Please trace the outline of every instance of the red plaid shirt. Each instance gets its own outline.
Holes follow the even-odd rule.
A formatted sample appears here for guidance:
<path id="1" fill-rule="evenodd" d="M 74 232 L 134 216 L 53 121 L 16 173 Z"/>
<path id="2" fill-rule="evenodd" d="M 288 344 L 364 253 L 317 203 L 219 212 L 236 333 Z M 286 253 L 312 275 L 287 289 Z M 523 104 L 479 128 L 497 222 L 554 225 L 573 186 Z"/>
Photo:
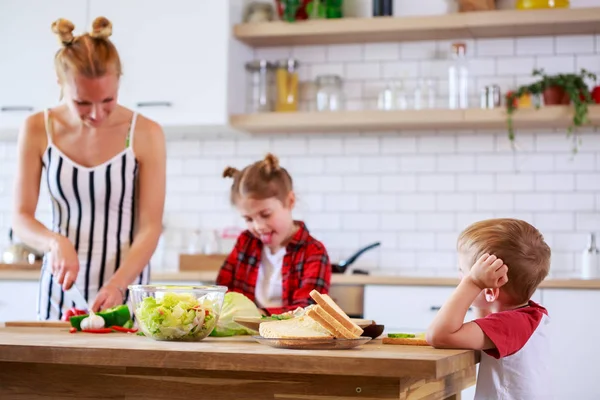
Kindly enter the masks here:
<path id="1" fill-rule="evenodd" d="M 287 246 L 282 267 L 282 307 L 265 309 L 268 314 L 278 314 L 301 307 L 305 307 L 314 303 L 309 293 L 314 289 L 323 294 L 328 293 L 331 276 L 331 266 L 325 246 L 310 235 L 304 223 L 300 221 L 294 221 L 299 228 Z M 246 230 L 238 237 L 235 247 L 229 255 L 220 270 L 216 283 L 228 287 L 229 291 L 238 292 L 255 301 L 255 290 L 263 246 L 261 241 Z"/>

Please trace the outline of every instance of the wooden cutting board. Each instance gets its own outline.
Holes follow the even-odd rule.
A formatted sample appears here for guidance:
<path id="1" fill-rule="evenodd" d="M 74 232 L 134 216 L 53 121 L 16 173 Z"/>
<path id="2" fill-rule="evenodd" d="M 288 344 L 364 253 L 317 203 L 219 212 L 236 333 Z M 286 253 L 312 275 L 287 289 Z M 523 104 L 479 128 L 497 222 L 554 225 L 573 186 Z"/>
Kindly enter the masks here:
<path id="1" fill-rule="evenodd" d="M 30 271 L 39 270 L 41 267 L 41 262 L 37 262 L 33 264 L 21 263 L 14 263 L 10 264 L 4 263 L 0 263 L 0 270 L 19 271 Z"/>
<path id="2" fill-rule="evenodd" d="M 51 328 L 70 328 L 70 322 L 60 321 L 8 321 L 3 324 L 7 327 L 30 327 Z"/>

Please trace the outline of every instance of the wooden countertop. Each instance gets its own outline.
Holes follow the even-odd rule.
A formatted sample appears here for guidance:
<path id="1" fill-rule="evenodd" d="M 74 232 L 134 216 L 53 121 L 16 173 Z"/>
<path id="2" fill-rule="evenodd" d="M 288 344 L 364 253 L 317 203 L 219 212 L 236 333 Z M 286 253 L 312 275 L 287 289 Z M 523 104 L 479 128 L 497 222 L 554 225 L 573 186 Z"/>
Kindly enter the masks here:
<path id="1" fill-rule="evenodd" d="M 391 275 L 377 274 L 375 273 L 371 275 L 356 275 L 332 274 L 332 285 L 381 285 L 404 286 L 430 286 L 453 287 L 458 284 L 458 278 L 448 277 L 427 277 Z M 211 283 L 215 281 L 217 271 L 191 271 L 189 272 L 156 272 L 152 273 L 151 278 L 153 282 L 198 282 Z M 550 278 L 541 283 L 540 288 L 571 289 L 600 289 L 600 279 L 585 280 L 576 278 Z M 0 269 L 0 281 L 11 280 L 39 280 L 39 270 L 23 269 L 18 267 L 14 269 Z"/>
<path id="2" fill-rule="evenodd" d="M 377 339 L 356 349 L 346 350 L 297 350 L 277 349 L 257 343 L 251 337 L 209 338 L 195 343 L 156 341 L 149 338 L 128 334 L 88 334 L 82 333 L 70 334 L 66 328 L 41 328 L 5 327 L 0 329 L 0 362 L 14 362 L 127 367 L 144 367 L 222 371 L 240 371 L 286 373 L 309 373 L 333 375 L 387 377 L 422 377 L 439 378 L 473 366 L 479 361 L 479 352 L 467 350 L 440 350 L 429 347 L 384 345 Z"/>

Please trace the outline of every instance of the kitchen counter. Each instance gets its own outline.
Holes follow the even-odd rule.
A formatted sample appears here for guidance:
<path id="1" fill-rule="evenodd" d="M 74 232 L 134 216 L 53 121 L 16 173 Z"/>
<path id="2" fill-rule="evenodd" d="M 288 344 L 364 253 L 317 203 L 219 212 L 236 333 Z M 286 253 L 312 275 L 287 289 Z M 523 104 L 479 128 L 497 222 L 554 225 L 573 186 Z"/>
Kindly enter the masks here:
<path id="1" fill-rule="evenodd" d="M 15 398 L 100 398 L 123 399 L 135 398 L 170 399 L 208 398 L 229 399 L 262 399 L 278 397 L 305 399 L 323 396 L 333 399 L 352 399 L 363 396 L 372 399 L 397 398 L 426 399 L 452 399 L 455 393 L 474 384 L 479 352 L 464 350 L 438 350 L 428 347 L 383 345 L 380 340 L 374 340 L 356 349 L 348 350 L 295 350 L 277 349 L 257 343 L 251 337 L 209 338 L 197 343 L 163 342 L 130 334 L 71 334 L 64 328 L 6 328 L 0 328 L 0 383 L 0 398 L 8 400 Z"/>
<path id="2" fill-rule="evenodd" d="M 454 287 L 459 283 L 458 278 L 446 277 L 422 277 L 380 274 L 360 275 L 332 274 L 332 285 L 375 285 L 398 286 L 431 286 Z M 151 276 L 152 282 L 180 282 L 191 283 L 195 282 L 214 283 L 217 271 L 187 271 L 185 272 L 154 272 Z M 541 283 L 540 288 L 571 289 L 600 289 L 600 279 L 586 280 L 575 278 L 550 278 Z M 39 271 L 17 267 L 13 269 L 0 269 L 0 281 L 7 280 L 39 280 Z"/>

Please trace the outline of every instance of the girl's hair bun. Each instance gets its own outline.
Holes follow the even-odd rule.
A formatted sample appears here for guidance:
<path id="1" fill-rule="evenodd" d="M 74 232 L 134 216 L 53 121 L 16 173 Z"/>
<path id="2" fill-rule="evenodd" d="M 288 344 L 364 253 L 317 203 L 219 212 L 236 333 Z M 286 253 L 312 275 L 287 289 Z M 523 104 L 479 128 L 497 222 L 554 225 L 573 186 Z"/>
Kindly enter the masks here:
<path id="1" fill-rule="evenodd" d="M 53 22 L 51 26 L 52 31 L 58 38 L 61 44 L 65 46 L 69 45 L 73 42 L 74 38 L 73 32 L 75 27 L 73 23 L 66 19 L 60 18 Z"/>
<path id="2" fill-rule="evenodd" d="M 222 174 L 224 178 L 234 178 L 238 175 L 240 171 L 237 169 L 233 167 L 227 166 L 229 167 L 226 167 Z"/>
<path id="3" fill-rule="evenodd" d="M 279 170 L 280 169 L 279 160 L 276 156 L 270 153 L 268 153 L 265 157 L 263 161 L 263 169 L 267 175 L 270 175 L 274 172 Z"/>
<path id="4" fill-rule="evenodd" d="M 88 34 L 92 37 L 98 39 L 105 39 L 109 38 L 112 34 L 112 24 L 107 18 L 103 17 L 96 17 L 92 24 L 92 31 Z"/>

